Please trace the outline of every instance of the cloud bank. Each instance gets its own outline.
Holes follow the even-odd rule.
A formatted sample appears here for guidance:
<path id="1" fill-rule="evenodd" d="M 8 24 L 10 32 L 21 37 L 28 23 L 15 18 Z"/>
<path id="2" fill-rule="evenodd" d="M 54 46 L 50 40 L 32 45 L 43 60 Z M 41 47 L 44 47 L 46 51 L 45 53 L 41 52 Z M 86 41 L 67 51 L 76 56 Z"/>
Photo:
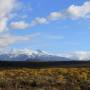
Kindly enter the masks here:
<path id="1" fill-rule="evenodd" d="M 59 20 L 64 18 L 68 19 L 66 18 L 75 19 L 81 19 L 90 18 L 90 1 L 88 1 L 84 2 L 82 5 L 76 6 L 78 5 L 71 5 L 67 8 L 66 9 L 64 12 L 57 11 L 53 12 L 51 12 L 45 17 L 37 17 L 30 22 L 32 23 L 26 22 L 25 21 L 20 19 L 21 20 L 16 21 L 12 21 L 10 24 L 11 29 L 22 29 L 20 30 L 30 28 L 34 26 L 42 24 L 46 24 L 53 21 Z M 4 0 L 1 0 L 0 3 L 0 7 L 1 5 L 0 10 L 0 32 L 2 32 L 6 30 L 7 30 L 8 26 L 7 25 L 11 15 L 14 11 L 15 7 L 16 9 L 16 4 L 17 4 L 20 2 L 16 0 L 6 0 L 8 1 Z M 18 10 L 18 7 L 17 8 Z"/>
<path id="2" fill-rule="evenodd" d="M 86 2 L 82 5 L 81 6 L 71 5 L 67 10 L 67 12 L 71 18 L 78 18 L 76 19 L 83 18 L 90 18 L 90 1 L 89 1 L 87 2 Z"/>
<path id="3" fill-rule="evenodd" d="M 10 18 L 11 13 L 14 11 L 17 1 L 15 0 L 0 0 L 0 32 L 2 32 L 6 30 L 7 29 L 7 25 Z"/>
<path id="4" fill-rule="evenodd" d="M 3 35 L 0 35 L 0 48 L 4 48 L 9 46 L 10 45 L 17 43 L 23 42 L 26 41 L 30 41 L 32 38 L 37 36 L 41 34 L 37 33 L 36 33 L 29 35 L 20 36 L 12 35 L 8 33 L 7 33 Z"/>
<path id="5" fill-rule="evenodd" d="M 17 20 L 16 21 L 12 20 L 12 16 L 14 14 L 18 14 L 17 11 L 14 11 L 18 9 L 17 5 L 19 2 L 19 0 L 0 0 L 0 33 L 2 33 L 0 36 L 0 47 L 6 47 L 13 44 L 13 43 L 17 43 L 17 42 L 30 40 L 30 37 L 27 35 L 26 34 L 24 38 L 24 36 L 17 36 L 9 34 L 8 33 L 9 31 L 8 30 L 18 29 L 23 30 L 27 30 L 25 29 L 31 28 L 37 25 L 47 24 L 53 21 L 60 20 L 64 18 L 67 19 L 67 18 L 72 19 L 78 20 L 79 19 L 88 19 L 86 18 L 90 19 L 90 1 L 87 1 L 81 5 L 77 6 L 79 5 L 71 5 L 67 8 L 66 9 L 66 10 L 62 12 L 58 11 L 50 12 L 47 16 L 43 17 L 44 16 L 40 17 L 35 17 L 32 21 L 28 22 L 26 20 L 22 20 L 21 18 Z M 53 36 L 54 37 L 50 37 L 56 39 L 58 38 L 54 36 Z M 7 31 L 7 35 L 6 32 L 6 30 Z M 4 34 L 3 32 L 4 32 L 6 33 Z M 8 21 L 10 21 L 11 19 L 11 22 Z M 57 37 L 60 38 L 62 37 Z M 27 12 L 26 14 L 28 14 Z"/>
<path id="6" fill-rule="evenodd" d="M 40 34 L 36 33 L 28 35 L 20 36 L 22 35 L 16 36 L 18 35 L 14 35 L 8 32 L 10 31 L 7 30 L 10 30 L 9 25 L 9 21 L 13 19 L 11 18 L 14 17 L 14 14 L 17 14 L 17 10 L 21 7 L 19 6 L 18 8 L 19 3 L 20 4 L 19 0 L 0 0 L 0 49 L 1 49 L 5 48 L 13 44 L 22 42 L 29 41 L 34 37 Z M 13 28 L 18 29 L 18 28 L 23 29 L 30 27 L 28 26 L 30 25 L 26 24 L 26 22 L 22 21 L 18 22 L 14 22 L 14 25 L 12 21 L 11 26 L 13 26 Z"/>
<path id="7" fill-rule="evenodd" d="M 69 58 L 71 58 L 73 60 L 90 60 L 90 51 L 73 51 L 75 52 L 70 52 L 66 53 L 68 52 L 64 53 L 61 53 L 58 55 L 63 56 Z"/>
<path id="8" fill-rule="evenodd" d="M 37 25 L 44 24 L 48 24 L 46 23 L 58 20 L 65 18 L 68 19 L 66 18 L 75 19 L 85 19 L 90 18 L 90 1 L 88 1 L 79 6 L 75 5 L 71 5 L 63 12 L 57 11 L 49 13 L 48 16 L 44 17 L 36 17 L 33 21 L 32 19 L 31 23 L 27 23 L 26 21 L 26 23 L 22 21 L 12 22 L 11 25 L 12 29 L 23 29 L 30 28 Z"/>

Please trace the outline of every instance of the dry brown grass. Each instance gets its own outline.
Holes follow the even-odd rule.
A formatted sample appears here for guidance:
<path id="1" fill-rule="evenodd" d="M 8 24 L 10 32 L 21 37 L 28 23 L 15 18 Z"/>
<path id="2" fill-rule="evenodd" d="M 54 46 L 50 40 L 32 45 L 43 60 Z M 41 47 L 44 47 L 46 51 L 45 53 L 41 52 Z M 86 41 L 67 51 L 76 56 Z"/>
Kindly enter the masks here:
<path id="1" fill-rule="evenodd" d="M 22 68 L 18 68 L 14 69 L 10 68 L 0 68 L 0 90 L 90 90 L 90 68 L 52 68 L 42 69 L 38 69 Z"/>

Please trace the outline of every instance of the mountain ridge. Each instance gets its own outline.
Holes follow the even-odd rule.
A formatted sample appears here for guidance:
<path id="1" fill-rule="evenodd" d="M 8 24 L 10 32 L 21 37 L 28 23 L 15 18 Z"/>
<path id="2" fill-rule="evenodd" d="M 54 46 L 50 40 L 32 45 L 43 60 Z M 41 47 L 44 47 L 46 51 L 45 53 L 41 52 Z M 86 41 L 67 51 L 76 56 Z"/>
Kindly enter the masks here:
<path id="1" fill-rule="evenodd" d="M 18 61 L 18 60 L 23 61 L 32 61 L 30 60 L 34 61 L 32 60 L 36 61 L 34 60 L 39 61 L 63 61 L 78 60 L 90 60 L 90 52 L 78 51 L 80 52 L 74 52 L 68 53 L 70 52 L 66 53 L 62 53 L 56 54 L 49 53 L 45 51 L 39 50 L 24 49 L 16 50 L 17 49 L 12 49 L 10 50 L 6 51 L 8 50 L 4 51 L 0 51 L 0 60 L 4 60 L 11 61 L 13 60 Z"/>
<path id="2" fill-rule="evenodd" d="M 18 61 L 18 60 L 25 61 L 35 60 L 40 61 L 55 61 L 53 60 L 57 61 L 64 60 L 66 61 L 71 59 L 64 57 L 56 55 L 50 54 L 44 51 L 39 50 L 35 51 L 30 50 L 26 49 L 28 50 L 17 50 L 19 51 L 13 50 L 8 52 L 0 53 L 0 60 L 11 60 L 9 61 L 13 60 Z"/>

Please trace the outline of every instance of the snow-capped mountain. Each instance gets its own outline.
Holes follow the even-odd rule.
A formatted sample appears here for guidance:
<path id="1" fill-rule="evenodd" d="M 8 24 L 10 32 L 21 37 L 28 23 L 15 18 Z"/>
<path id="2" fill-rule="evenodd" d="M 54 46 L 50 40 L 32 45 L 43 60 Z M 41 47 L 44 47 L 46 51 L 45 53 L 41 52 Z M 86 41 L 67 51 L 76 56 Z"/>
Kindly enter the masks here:
<path id="1" fill-rule="evenodd" d="M 14 61 L 63 61 L 78 60 L 90 60 L 90 52 L 89 51 L 87 52 L 82 51 L 76 52 L 64 53 L 60 53 L 55 55 L 55 54 L 48 53 L 44 51 L 38 50 L 35 51 L 30 49 L 26 49 L 20 50 L 13 49 L 11 50 L 0 51 L 0 60 L 5 60 L 12 61 L 16 60 Z"/>
<path id="2" fill-rule="evenodd" d="M 29 49 L 25 49 L 23 50 L 11 50 L 4 52 L 1 51 L 0 54 L 0 60 L 6 60 L 13 61 L 11 60 L 20 61 L 66 61 L 71 59 L 68 59 L 68 58 L 56 55 L 50 54 L 44 51 L 39 50 L 33 51 Z"/>

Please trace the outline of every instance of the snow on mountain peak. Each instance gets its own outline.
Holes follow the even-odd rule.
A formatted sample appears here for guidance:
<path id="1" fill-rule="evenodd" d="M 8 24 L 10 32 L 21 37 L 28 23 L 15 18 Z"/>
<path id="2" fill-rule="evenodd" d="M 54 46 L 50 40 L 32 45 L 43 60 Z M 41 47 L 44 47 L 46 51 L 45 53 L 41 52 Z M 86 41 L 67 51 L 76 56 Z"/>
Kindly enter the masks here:
<path id="1" fill-rule="evenodd" d="M 50 61 L 48 60 L 53 61 L 53 60 L 55 61 L 66 60 L 64 61 L 73 60 L 90 60 L 90 52 L 89 51 L 87 52 L 82 51 L 76 52 L 65 53 L 55 54 L 57 55 L 49 53 L 48 53 L 44 51 L 40 50 L 33 50 L 29 49 L 25 48 L 27 49 L 19 49 L 21 50 L 14 49 L 2 51 L 0 51 L 0 60 L 22 60 L 20 61 L 27 60 L 35 60 L 46 61 Z"/>
<path id="2" fill-rule="evenodd" d="M 64 57 L 61 57 L 57 55 L 50 54 L 44 51 L 38 50 L 35 51 L 30 49 L 26 49 L 20 50 L 12 49 L 10 50 L 8 52 L 8 50 L 4 52 L 5 51 L 1 51 L 0 54 L 0 60 L 19 60 L 23 61 L 24 60 L 33 60 L 46 61 L 50 61 L 48 60 L 52 61 L 56 61 L 55 60 L 57 61 L 62 60 L 70 60 Z"/>

